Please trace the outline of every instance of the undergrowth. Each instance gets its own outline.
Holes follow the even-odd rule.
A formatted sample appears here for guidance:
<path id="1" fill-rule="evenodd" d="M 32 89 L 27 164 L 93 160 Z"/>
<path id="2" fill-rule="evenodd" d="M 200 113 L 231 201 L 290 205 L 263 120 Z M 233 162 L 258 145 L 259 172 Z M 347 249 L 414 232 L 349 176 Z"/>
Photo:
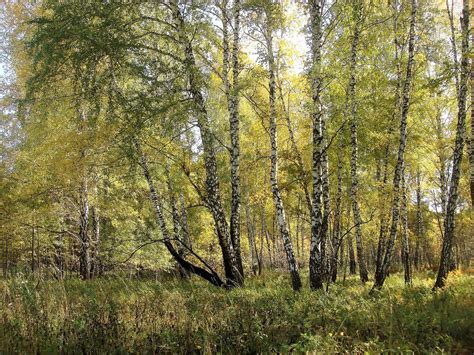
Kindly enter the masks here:
<path id="1" fill-rule="evenodd" d="M 435 293 L 431 292 L 433 280 L 425 275 L 414 279 L 412 287 L 405 287 L 401 275 L 391 276 L 382 291 L 369 295 L 371 284 L 363 286 L 355 278 L 330 286 L 328 291 L 311 292 L 306 285 L 301 293 L 293 293 L 284 274 L 270 273 L 265 276 L 247 280 L 245 287 L 229 291 L 221 290 L 197 280 L 161 282 L 113 278 L 85 281 L 71 279 L 64 282 L 16 278 L 0 282 L 0 353 L 147 353 L 164 352 L 168 353 L 211 352 L 237 353 L 280 352 L 403 352 L 412 351 L 418 353 L 437 352 L 472 353 L 474 349 L 474 277 L 457 274 L 450 275 L 448 288 Z"/>

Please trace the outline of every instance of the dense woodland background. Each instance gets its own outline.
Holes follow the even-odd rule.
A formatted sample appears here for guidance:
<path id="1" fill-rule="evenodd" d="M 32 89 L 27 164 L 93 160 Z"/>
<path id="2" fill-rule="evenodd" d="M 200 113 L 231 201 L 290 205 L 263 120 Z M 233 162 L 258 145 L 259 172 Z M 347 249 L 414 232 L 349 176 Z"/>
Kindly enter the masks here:
<path id="1" fill-rule="evenodd" d="M 184 303 L 168 322 L 188 343 L 173 342 L 173 336 L 121 344 L 122 350 L 151 351 L 285 351 L 290 343 L 298 350 L 324 349 L 361 351 L 387 349 L 398 335 L 409 349 L 439 349 L 466 350 L 473 344 L 468 318 L 472 306 L 472 253 L 474 238 L 474 124 L 470 114 L 473 70 L 471 25 L 474 21 L 469 0 L 353 0 L 269 1 L 265 0 L 183 1 L 9 1 L 1 3 L 1 78 L 0 245 L 6 328 L 19 339 L 4 350 L 35 338 L 38 351 L 81 344 L 83 351 L 93 350 L 80 341 L 98 336 L 91 331 L 113 320 L 111 308 L 103 309 L 108 294 L 121 306 L 137 297 L 135 323 L 143 300 L 162 299 Z M 67 294 L 84 307 L 86 323 L 102 312 L 108 314 L 86 329 L 75 341 L 63 334 L 69 345 L 48 343 L 47 328 L 56 329 L 50 315 L 40 318 L 33 331 L 6 308 L 16 304 L 30 305 L 25 288 L 36 290 L 34 304 L 45 312 Z M 228 338 L 221 324 L 201 338 L 177 314 L 194 322 L 198 315 L 204 302 L 225 302 L 235 302 L 259 320 L 267 301 L 286 315 L 260 325 L 268 343 L 259 343 L 257 329 L 234 328 L 233 319 L 246 319 L 243 314 L 229 312 Z M 413 339 L 409 332 L 376 333 L 389 325 L 375 322 L 364 332 L 362 324 L 373 312 L 393 316 L 393 305 L 400 304 L 403 328 L 411 312 L 421 312 L 413 324 L 426 323 L 426 333 L 441 334 L 439 339 Z M 332 334 L 343 334 L 334 341 L 322 319 L 307 319 L 284 330 L 293 321 L 286 312 L 301 311 L 312 302 L 322 302 L 315 306 L 334 310 Z M 348 342 L 344 335 L 346 316 L 340 307 L 345 303 L 368 311 L 352 323 L 355 339 L 372 339 L 375 343 Z M 453 294 L 440 301 L 430 290 L 443 288 L 451 277 Z M 270 322 L 278 323 L 289 339 L 267 333 Z M 461 332 L 457 335 L 437 312 L 451 315 Z M 127 286 L 135 296 L 126 301 L 114 280 Z M 103 338 L 107 339 L 125 334 L 124 321 Z M 89 291 L 96 308 L 80 303 Z M 326 329 L 326 338 L 311 338 L 315 329 Z M 164 292 L 153 280 L 167 283 L 172 296 Z M 194 292 L 202 292 L 192 303 L 198 312 L 186 303 Z M 64 333 L 68 318 L 57 315 Z M 404 296 L 393 304 L 392 291 Z M 367 299 L 366 307 L 348 300 Z M 35 318 L 32 308 L 22 308 L 26 313 Z M 465 311 L 457 314 L 452 302 Z M 434 331 L 427 325 L 432 316 Z M 299 297 L 288 288 L 303 292 Z"/>

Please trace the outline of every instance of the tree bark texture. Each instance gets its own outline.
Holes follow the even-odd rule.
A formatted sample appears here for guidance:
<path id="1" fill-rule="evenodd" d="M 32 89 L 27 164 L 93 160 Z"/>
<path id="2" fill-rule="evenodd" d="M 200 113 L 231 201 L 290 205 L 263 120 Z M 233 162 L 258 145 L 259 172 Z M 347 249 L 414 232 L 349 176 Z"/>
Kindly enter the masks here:
<path id="1" fill-rule="evenodd" d="M 404 269 L 404 276 L 405 284 L 411 284 L 412 282 L 411 266 L 410 261 L 409 235 L 408 226 L 408 201 L 407 197 L 408 191 L 408 187 L 406 183 L 406 178 L 404 173 L 402 176 L 402 193 L 401 216 L 401 223 L 402 245 L 402 258 Z"/>
<path id="2" fill-rule="evenodd" d="M 230 173 L 231 183 L 231 204 L 230 227 L 230 236 L 235 255 L 236 264 L 241 278 L 243 278 L 243 268 L 240 243 L 240 224 L 241 216 L 240 207 L 241 203 L 240 180 L 240 128 L 238 83 L 239 71 L 239 61 L 238 57 L 240 32 L 240 0 L 234 0 L 233 9 L 233 33 L 232 50 L 230 54 L 229 43 L 228 24 L 229 20 L 227 12 L 227 0 L 222 3 L 223 29 L 223 74 L 229 114 L 230 136 L 230 161 L 231 169 Z M 229 59 L 231 59 L 232 79 L 232 84 L 229 78 Z"/>
<path id="3" fill-rule="evenodd" d="M 180 255 L 173 245 L 171 241 L 170 233 L 167 227 L 165 219 L 162 212 L 163 210 L 162 203 L 158 196 L 152 177 L 150 173 L 147 160 L 138 143 L 135 143 L 139 157 L 139 164 L 147 181 L 150 193 L 150 197 L 155 213 L 155 215 L 158 225 L 163 236 L 163 241 L 167 249 L 174 258 L 180 265 L 184 269 L 188 272 L 196 274 L 214 285 L 219 287 L 232 286 L 232 284 L 225 283 L 214 270 L 206 270 L 189 262 Z"/>
<path id="4" fill-rule="evenodd" d="M 185 58 L 184 62 L 185 72 L 188 82 L 188 88 L 195 107 L 197 124 L 199 130 L 203 148 L 204 163 L 206 172 L 206 186 L 208 205 L 214 220 L 217 235 L 222 254 L 225 273 L 229 286 L 234 285 L 241 285 L 243 282 L 242 275 L 240 275 L 236 260 L 228 225 L 222 203 L 217 170 L 217 162 L 215 144 L 215 139 L 210 127 L 210 123 L 205 102 L 204 97 L 201 91 L 201 82 L 200 73 L 197 67 L 191 42 L 186 34 L 185 22 L 182 14 L 176 1 L 171 1 L 171 6 L 179 37 L 179 41 L 183 48 Z"/>
<path id="5" fill-rule="evenodd" d="M 312 101 L 313 106 L 311 114 L 312 120 L 312 169 L 313 189 L 311 219 L 311 236 L 309 266 L 309 271 L 310 287 L 313 289 L 319 289 L 323 287 L 325 261 L 323 257 L 325 238 L 323 231 L 323 220 L 322 187 L 323 183 L 322 174 L 322 156 L 324 148 L 324 138 L 322 132 L 322 109 L 321 98 L 322 84 L 321 61 L 322 33 L 322 0 L 313 0 L 309 2 L 310 8 L 311 58 L 311 70 L 310 74 Z"/>
<path id="6" fill-rule="evenodd" d="M 464 0 L 463 5 L 462 20 L 461 18 L 462 36 L 461 61 L 460 70 L 458 100 L 458 113 L 452 171 L 449 183 L 449 189 L 444 222 L 444 235 L 441 254 L 440 263 L 434 289 L 443 288 L 446 282 L 452 257 L 452 250 L 455 228 L 455 217 L 458 198 L 458 190 L 461 171 L 460 171 L 463 154 L 467 107 L 467 85 L 469 70 L 469 61 L 468 57 L 469 53 L 469 0 Z"/>
<path id="7" fill-rule="evenodd" d="M 266 38 L 268 63 L 269 85 L 270 126 L 271 156 L 271 172 L 270 177 L 271 187 L 276 213 L 278 225 L 287 259 L 287 263 L 291 278 L 292 286 L 295 291 L 298 291 L 302 285 L 296 260 L 289 232 L 278 180 L 278 156 L 277 133 L 276 89 L 275 70 L 275 63 L 273 49 L 273 37 L 270 23 L 267 23 L 267 27 L 265 35 Z"/>
<path id="8" fill-rule="evenodd" d="M 381 267 L 380 272 L 376 274 L 374 288 L 379 289 L 382 287 L 388 274 L 392 259 L 396 240 L 400 213 L 400 190 L 401 180 L 404 168 L 404 159 L 407 137 L 407 122 L 410 100 L 410 95 L 413 72 L 415 48 L 415 30 L 417 10 L 417 0 L 411 0 L 411 10 L 410 25 L 408 41 L 408 60 L 406 70 L 405 82 L 403 86 L 400 125 L 400 131 L 399 146 L 397 156 L 397 161 L 394 174 L 393 183 L 393 198 L 391 212 L 391 220 L 390 231 L 383 260 Z"/>
<path id="9" fill-rule="evenodd" d="M 358 179 L 358 127 L 356 101 L 356 78 L 357 52 L 359 40 L 362 17 L 362 4 L 356 0 L 353 7 L 355 25 L 352 39 L 350 65 L 350 78 L 348 90 L 349 99 L 350 117 L 351 145 L 351 159 L 350 163 L 351 169 L 351 188 L 350 193 L 355 229 L 355 236 L 357 252 L 357 258 L 359 266 L 359 275 L 362 283 L 368 282 L 368 273 L 365 258 L 365 253 L 362 235 L 362 221 L 358 198 L 358 192 L 359 188 Z"/>

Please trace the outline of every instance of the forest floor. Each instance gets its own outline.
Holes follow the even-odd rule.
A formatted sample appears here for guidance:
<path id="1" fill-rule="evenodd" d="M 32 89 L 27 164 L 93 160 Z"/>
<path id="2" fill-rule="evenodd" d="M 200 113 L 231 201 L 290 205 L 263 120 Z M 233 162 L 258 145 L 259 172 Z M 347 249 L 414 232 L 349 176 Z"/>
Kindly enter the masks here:
<path id="1" fill-rule="evenodd" d="M 457 273 L 450 275 L 448 289 L 432 293 L 433 275 L 417 275 L 412 287 L 405 287 L 401 274 L 389 278 L 383 290 L 375 295 L 369 295 L 372 283 L 362 286 L 354 276 L 330 286 L 328 292 L 310 292 L 306 284 L 303 292 L 295 293 L 290 289 L 286 274 L 269 273 L 264 276 L 248 279 L 244 288 L 227 291 L 210 286 L 198 280 L 163 282 L 109 278 L 87 281 L 72 279 L 63 282 L 16 278 L 0 281 L 0 353 L 169 353 L 210 352 L 237 353 L 307 351 L 330 352 L 404 352 L 410 350 L 416 353 L 435 352 L 474 353 L 474 277 Z"/>

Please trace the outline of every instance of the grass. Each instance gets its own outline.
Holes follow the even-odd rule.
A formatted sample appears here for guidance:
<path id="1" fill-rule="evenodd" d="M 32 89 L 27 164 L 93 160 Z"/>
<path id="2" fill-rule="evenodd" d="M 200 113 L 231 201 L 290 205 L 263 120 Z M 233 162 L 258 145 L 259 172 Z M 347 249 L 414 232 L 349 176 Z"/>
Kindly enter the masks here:
<path id="1" fill-rule="evenodd" d="M 217 289 L 198 280 L 157 282 L 114 278 L 86 281 L 72 279 L 61 282 L 16 278 L 0 282 L 0 353 L 146 353 L 163 352 L 167 353 L 210 352 L 238 353 L 307 351 L 330 352 L 435 352 L 472 353 L 474 349 L 474 277 L 458 274 L 450 275 L 449 288 L 435 293 L 430 292 L 433 280 L 425 275 L 415 279 L 412 287 L 405 287 L 401 275 L 391 276 L 382 292 L 369 296 L 370 284 L 363 286 L 355 278 L 347 280 L 345 284 L 331 285 L 329 292 L 310 292 L 307 287 L 300 293 L 293 292 L 285 275 L 271 273 L 265 276 L 247 280 L 245 288 L 228 291 Z"/>

